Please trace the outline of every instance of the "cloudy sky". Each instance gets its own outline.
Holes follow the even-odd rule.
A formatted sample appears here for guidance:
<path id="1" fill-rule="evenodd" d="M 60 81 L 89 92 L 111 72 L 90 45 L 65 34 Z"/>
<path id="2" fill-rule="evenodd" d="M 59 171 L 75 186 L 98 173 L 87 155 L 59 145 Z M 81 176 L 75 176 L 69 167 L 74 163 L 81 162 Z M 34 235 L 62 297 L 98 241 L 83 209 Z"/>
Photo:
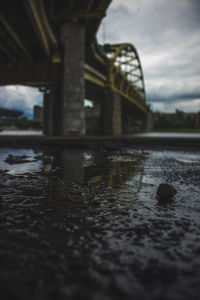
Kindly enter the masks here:
<path id="1" fill-rule="evenodd" d="M 98 37 L 99 42 L 114 43 L 119 43 L 128 42 L 133 44 L 137 49 L 140 56 L 144 74 L 147 98 L 154 111 L 169 112 L 173 112 L 177 108 L 187 112 L 196 112 L 200 110 L 200 0 L 113 0 L 107 12 L 107 16 L 99 30 Z M 35 89 L 20 86 L 16 87 L 10 86 L 5 87 L 0 87 L 0 106 L 23 109 L 27 115 L 31 116 L 34 104 L 42 104 L 42 94 Z"/>
<path id="2" fill-rule="evenodd" d="M 140 57 L 143 69 L 147 96 L 149 102 L 154 110 L 165 112 L 173 112 L 177 108 L 187 112 L 195 112 L 200 111 L 200 0 L 113 0 L 107 12 L 107 16 L 104 20 L 104 25 L 100 28 L 98 36 L 99 42 L 114 43 L 130 42 L 136 47 Z"/>
<path id="3" fill-rule="evenodd" d="M 36 89 L 36 88 L 21 86 L 6 86 L 4 87 L 0 87 L 0 107 L 5 107 L 11 109 L 18 109 L 24 111 L 24 115 L 28 116 L 28 117 L 32 118 L 33 114 L 33 106 L 36 105 L 43 105 L 43 94 Z"/>

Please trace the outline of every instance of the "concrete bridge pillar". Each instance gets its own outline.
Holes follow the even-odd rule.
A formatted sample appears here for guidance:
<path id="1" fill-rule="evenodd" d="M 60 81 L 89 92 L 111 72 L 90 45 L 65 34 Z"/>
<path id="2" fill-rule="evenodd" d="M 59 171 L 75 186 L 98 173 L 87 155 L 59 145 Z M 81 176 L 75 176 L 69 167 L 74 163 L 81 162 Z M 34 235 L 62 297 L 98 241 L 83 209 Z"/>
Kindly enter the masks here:
<path id="1" fill-rule="evenodd" d="M 47 106 L 48 100 L 48 94 L 45 93 L 43 96 L 43 133 L 46 134 L 48 133 L 48 110 Z"/>
<path id="2" fill-rule="evenodd" d="M 102 133 L 108 135 L 121 135 L 122 131 L 121 109 L 121 98 L 120 94 L 117 93 L 110 90 L 106 90 L 105 93 L 105 97 L 103 100 L 101 114 L 101 121 Z"/>
<path id="3" fill-rule="evenodd" d="M 43 104 L 44 110 L 43 108 L 44 116 L 43 115 L 44 123 L 44 130 L 43 128 L 44 134 L 51 136 L 58 135 L 59 135 L 59 133 L 61 125 L 59 119 L 60 112 L 59 111 L 59 101 L 60 99 L 58 93 L 58 89 L 56 88 L 54 88 L 44 94 Z"/>
<path id="4" fill-rule="evenodd" d="M 52 113 L 53 111 L 51 107 L 50 94 L 48 93 L 44 93 L 43 98 L 43 133 L 46 135 L 50 135 L 50 134 L 52 131 Z"/>
<path id="5" fill-rule="evenodd" d="M 59 130 L 59 134 L 64 136 L 71 135 L 80 135 L 85 134 L 85 115 L 84 106 L 85 90 L 84 71 L 85 49 L 85 28 L 78 24 L 72 22 L 68 22 L 63 25 L 61 29 L 61 34 L 60 38 L 62 49 L 61 76 L 60 89 L 61 95 L 60 93 L 61 100 L 60 107 L 61 105 L 60 115 L 61 125 Z"/>
<path id="6" fill-rule="evenodd" d="M 148 111 L 148 112 L 144 119 L 143 118 L 142 127 L 142 132 L 151 132 L 153 129 L 153 116 L 151 111 Z"/>

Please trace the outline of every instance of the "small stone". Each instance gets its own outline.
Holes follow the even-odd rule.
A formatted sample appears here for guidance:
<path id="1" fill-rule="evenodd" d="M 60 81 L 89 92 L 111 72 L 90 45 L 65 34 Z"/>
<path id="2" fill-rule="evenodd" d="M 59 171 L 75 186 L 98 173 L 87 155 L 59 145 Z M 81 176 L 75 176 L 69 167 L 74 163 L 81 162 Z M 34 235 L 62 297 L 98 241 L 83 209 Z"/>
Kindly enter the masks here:
<path id="1" fill-rule="evenodd" d="M 172 198 L 177 192 L 175 188 L 171 185 L 166 183 L 161 183 L 158 187 L 156 195 L 158 199 L 168 200 Z"/>

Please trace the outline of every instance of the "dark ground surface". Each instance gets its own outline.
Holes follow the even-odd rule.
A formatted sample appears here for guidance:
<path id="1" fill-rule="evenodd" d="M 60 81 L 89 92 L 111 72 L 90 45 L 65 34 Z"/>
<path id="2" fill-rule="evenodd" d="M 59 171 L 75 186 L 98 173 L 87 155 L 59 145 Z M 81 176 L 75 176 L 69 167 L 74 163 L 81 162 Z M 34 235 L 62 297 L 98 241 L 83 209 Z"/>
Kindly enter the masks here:
<path id="1" fill-rule="evenodd" d="M 84 148 L 50 147 L 19 149 L 3 147 L 0 151 L 0 299 L 40 300 L 83 299 L 91 300 L 168 299 L 199 299 L 200 286 L 200 152 L 196 147 L 182 151 L 170 146 L 170 150 L 139 147 L 125 147 L 121 150 L 117 147 L 111 146 L 93 150 Z M 156 191 L 159 184 L 165 182 L 172 184 L 178 192 L 173 199 L 164 202 L 156 200 Z"/>

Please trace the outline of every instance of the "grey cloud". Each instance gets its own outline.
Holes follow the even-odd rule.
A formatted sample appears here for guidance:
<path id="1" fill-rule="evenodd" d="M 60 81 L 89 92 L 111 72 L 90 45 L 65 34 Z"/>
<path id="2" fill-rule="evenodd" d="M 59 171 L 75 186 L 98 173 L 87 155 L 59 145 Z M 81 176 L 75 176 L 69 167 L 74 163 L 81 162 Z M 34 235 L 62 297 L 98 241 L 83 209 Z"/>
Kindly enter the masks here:
<path id="1" fill-rule="evenodd" d="M 115 19 L 118 19 L 119 16 L 130 15 L 131 15 L 131 13 L 127 6 L 122 3 L 121 3 L 117 6 L 112 8 L 111 6 L 111 9 L 112 13 Z"/>
<path id="2" fill-rule="evenodd" d="M 184 102 L 185 108 L 189 109 L 185 102 L 193 101 L 194 107 L 199 104 L 196 100 L 199 95 L 198 90 L 200 79 L 200 21 L 200 1 L 196 0 L 181 0 L 177 1 L 171 0 L 142 0 L 138 1 L 130 0 L 114 0 L 109 8 L 105 22 L 107 41 L 112 43 L 129 42 L 135 45 L 139 53 L 142 64 L 145 79 L 146 91 L 149 101 L 153 101 L 155 105 L 159 103 L 164 103 L 167 105 L 160 107 L 163 109 L 168 109 L 167 102 L 171 103 L 174 101 L 178 103 Z"/>
<path id="3" fill-rule="evenodd" d="M 150 1 L 141 1 L 142 3 L 139 10 L 137 9 L 138 1 L 118 1 L 116 6 L 114 0 L 107 12 L 108 18 L 106 19 L 107 31 L 113 31 L 117 30 L 118 34 L 118 39 L 124 39 L 125 36 L 128 40 L 136 38 L 135 39 L 143 45 L 147 42 L 160 44 L 172 42 L 170 37 L 174 37 L 178 32 L 179 36 L 189 33 L 192 30 L 200 29 L 199 13 L 193 2 L 196 3 L 195 1 L 190 2 L 189 0 L 173 1 L 175 0 L 159 1 L 152 0 Z"/>
<path id="4" fill-rule="evenodd" d="M 169 102 L 167 103 L 174 102 L 184 102 L 184 101 L 200 99 L 200 92 L 198 93 L 184 94 L 178 95 L 164 96 L 156 95 L 152 94 L 148 95 L 148 102 L 152 103 L 153 102 Z"/>
<path id="5" fill-rule="evenodd" d="M 200 92 L 196 94 L 195 93 L 191 94 L 187 94 L 179 95 L 177 97 L 177 101 L 179 99 L 183 100 L 194 99 L 200 99 Z"/>
<path id="6" fill-rule="evenodd" d="M 18 86 L 8 86 L 4 87 L 0 87 L 0 107 L 10 108 L 22 110 L 24 111 L 26 115 L 32 116 L 33 112 L 33 106 L 37 104 L 41 105 L 42 103 L 42 94 L 37 91 L 39 90 L 30 87 Z"/>

